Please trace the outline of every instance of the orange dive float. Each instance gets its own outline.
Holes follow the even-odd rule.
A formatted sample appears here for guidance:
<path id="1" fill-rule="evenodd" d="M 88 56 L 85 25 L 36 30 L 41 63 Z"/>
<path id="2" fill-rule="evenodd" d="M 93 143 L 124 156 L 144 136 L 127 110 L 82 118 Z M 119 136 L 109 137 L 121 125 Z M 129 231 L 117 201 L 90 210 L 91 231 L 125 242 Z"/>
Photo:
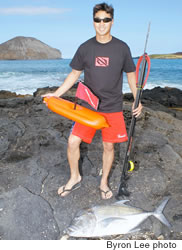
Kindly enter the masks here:
<path id="1" fill-rule="evenodd" d="M 74 109 L 75 104 L 72 102 L 61 98 L 55 97 L 44 97 L 44 102 L 46 102 L 48 108 L 52 111 L 56 113 L 69 119 L 79 123 L 96 129 L 100 129 L 105 127 L 109 127 L 109 126 L 105 118 L 100 114 L 96 112 L 86 108 L 82 106 L 77 104 L 76 107 L 76 109 Z"/>

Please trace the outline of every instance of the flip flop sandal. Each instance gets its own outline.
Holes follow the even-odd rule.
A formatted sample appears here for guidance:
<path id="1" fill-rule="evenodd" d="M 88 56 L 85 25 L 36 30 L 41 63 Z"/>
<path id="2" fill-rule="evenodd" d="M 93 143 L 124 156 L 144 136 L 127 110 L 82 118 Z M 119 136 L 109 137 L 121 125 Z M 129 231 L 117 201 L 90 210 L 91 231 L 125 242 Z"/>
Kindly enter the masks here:
<path id="1" fill-rule="evenodd" d="M 113 197 L 113 194 L 110 198 L 106 198 L 108 197 L 106 196 L 108 192 L 109 192 L 113 193 L 112 192 L 110 189 L 106 191 L 100 189 L 100 192 L 103 193 L 104 193 L 105 197 L 105 199 L 109 199 Z M 101 197 L 103 200 L 102 196 L 101 194 Z"/>
<path id="2" fill-rule="evenodd" d="M 63 191 L 60 193 L 58 195 L 63 198 L 65 197 L 75 190 L 81 187 L 81 180 L 80 182 L 74 185 L 73 185 L 71 189 L 65 189 L 65 186 L 63 186 Z M 64 196 L 61 195 L 66 192 L 70 192 L 66 195 Z"/>

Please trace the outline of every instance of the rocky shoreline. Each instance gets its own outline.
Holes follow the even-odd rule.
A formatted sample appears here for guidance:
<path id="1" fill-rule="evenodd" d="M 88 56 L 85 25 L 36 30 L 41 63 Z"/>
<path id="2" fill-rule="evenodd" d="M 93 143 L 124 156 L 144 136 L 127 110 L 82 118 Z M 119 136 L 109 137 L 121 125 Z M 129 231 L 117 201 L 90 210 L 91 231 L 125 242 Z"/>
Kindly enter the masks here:
<path id="1" fill-rule="evenodd" d="M 38 89 L 33 96 L 17 96 L 13 93 L 0 91 L 0 155 L 1 159 L 0 166 L 0 240 L 50 240 L 59 239 L 64 235 L 63 231 L 69 224 L 75 213 L 85 207 L 89 207 L 93 205 L 113 203 L 115 197 L 108 201 L 101 200 L 99 190 L 100 171 L 102 166 L 102 146 L 100 131 L 97 132 L 92 144 L 88 145 L 82 142 L 81 149 L 80 167 L 83 177 L 82 187 L 63 199 L 57 195 L 57 188 L 69 179 L 69 169 L 66 154 L 67 140 L 72 122 L 51 112 L 42 102 L 40 95 L 50 89 Z M 134 234 L 113 236 L 105 239 L 182 239 L 182 186 L 181 182 L 182 174 L 182 140 L 181 136 L 182 126 L 182 91 L 177 89 L 164 88 L 157 88 L 144 91 L 142 100 L 144 107 L 142 114 L 137 121 L 134 152 L 135 170 L 131 175 L 128 183 L 131 194 L 129 198 L 132 205 L 151 211 L 156 207 L 165 196 L 171 196 L 164 212 L 172 226 L 171 230 L 167 228 L 154 218 L 147 219 L 142 226 L 142 231 Z M 114 193 L 117 193 L 126 143 L 115 145 L 115 159 L 110 179 L 110 185 Z M 124 99 L 124 116 L 128 128 L 130 123 L 132 98 L 131 94 L 125 94 Z M 74 99 L 75 88 L 64 96 L 70 100 Z"/>

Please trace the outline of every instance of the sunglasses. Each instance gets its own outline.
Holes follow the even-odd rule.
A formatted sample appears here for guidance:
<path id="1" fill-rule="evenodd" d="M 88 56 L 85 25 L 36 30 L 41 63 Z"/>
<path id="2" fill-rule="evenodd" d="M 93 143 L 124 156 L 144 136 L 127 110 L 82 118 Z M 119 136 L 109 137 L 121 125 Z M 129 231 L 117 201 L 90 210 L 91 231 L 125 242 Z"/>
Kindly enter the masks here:
<path id="1" fill-rule="evenodd" d="M 95 17 L 97 18 L 94 18 L 94 22 L 99 23 L 102 21 L 105 23 L 111 22 L 112 20 L 112 18 L 108 18 L 108 17 L 102 19 L 100 18 Z"/>

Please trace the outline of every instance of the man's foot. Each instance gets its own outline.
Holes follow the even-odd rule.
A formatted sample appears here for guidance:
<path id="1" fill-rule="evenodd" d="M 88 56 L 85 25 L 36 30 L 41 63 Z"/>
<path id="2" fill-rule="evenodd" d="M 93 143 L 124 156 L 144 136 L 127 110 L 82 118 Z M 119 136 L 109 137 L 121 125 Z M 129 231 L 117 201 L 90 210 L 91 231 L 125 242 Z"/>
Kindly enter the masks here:
<path id="1" fill-rule="evenodd" d="M 67 181 L 69 182 L 65 185 L 61 186 L 58 190 L 58 195 L 62 197 L 64 197 L 68 195 L 73 191 L 81 187 L 81 183 L 82 179 L 79 180 L 81 181 L 76 182 L 78 183 L 72 184 L 71 181 Z"/>
<path id="2" fill-rule="evenodd" d="M 112 198 L 113 194 L 110 188 L 108 187 L 104 189 L 103 187 L 102 190 L 100 186 L 100 188 L 101 198 L 104 199 L 108 199 Z"/>

